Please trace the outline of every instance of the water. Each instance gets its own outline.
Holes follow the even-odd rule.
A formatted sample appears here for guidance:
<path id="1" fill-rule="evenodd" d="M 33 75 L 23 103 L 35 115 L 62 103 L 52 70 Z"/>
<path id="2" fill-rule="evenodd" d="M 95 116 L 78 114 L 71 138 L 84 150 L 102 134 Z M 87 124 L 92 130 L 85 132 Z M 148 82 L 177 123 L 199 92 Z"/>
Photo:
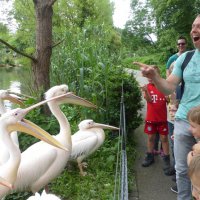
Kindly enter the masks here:
<path id="1" fill-rule="evenodd" d="M 21 91 L 20 87 L 21 89 L 20 77 L 20 73 L 21 69 L 13 68 L 0 68 L 0 89 L 6 89 L 4 90 L 11 89 L 12 89 L 13 92 L 21 92 Z"/>
<path id="2" fill-rule="evenodd" d="M 23 93 L 27 94 L 27 92 L 24 92 L 22 88 L 24 83 L 24 79 L 27 79 L 26 81 L 28 82 L 28 70 L 25 70 L 27 69 L 16 67 L 18 68 L 0 68 L 0 89 L 6 90 L 8 89 L 13 92 L 19 93 Z M 5 105 L 9 110 L 12 106 L 12 105 L 9 101 L 5 101 Z"/>

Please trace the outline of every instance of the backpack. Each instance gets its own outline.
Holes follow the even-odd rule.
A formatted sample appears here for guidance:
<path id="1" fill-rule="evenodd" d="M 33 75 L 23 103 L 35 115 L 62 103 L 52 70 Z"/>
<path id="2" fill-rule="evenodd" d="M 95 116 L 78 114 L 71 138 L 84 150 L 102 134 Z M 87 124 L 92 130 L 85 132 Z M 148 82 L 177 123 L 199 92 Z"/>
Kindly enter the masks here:
<path id="1" fill-rule="evenodd" d="M 187 65 L 191 59 L 195 52 L 195 50 L 191 50 L 193 51 L 188 51 L 184 60 L 181 67 L 182 72 L 182 76 L 181 89 L 180 88 L 181 91 L 180 98 L 182 98 L 184 91 L 184 87 L 185 83 L 183 79 L 183 72 Z"/>

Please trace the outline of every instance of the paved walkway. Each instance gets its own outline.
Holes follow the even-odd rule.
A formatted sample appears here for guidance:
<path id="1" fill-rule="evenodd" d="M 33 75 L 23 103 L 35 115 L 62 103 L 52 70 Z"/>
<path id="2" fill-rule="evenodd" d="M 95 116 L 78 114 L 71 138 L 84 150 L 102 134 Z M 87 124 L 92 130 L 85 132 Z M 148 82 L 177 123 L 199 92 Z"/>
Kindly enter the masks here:
<path id="1" fill-rule="evenodd" d="M 174 183 L 171 179 L 171 177 L 169 176 L 164 175 L 162 168 L 162 163 L 163 165 L 162 159 L 160 156 L 156 156 L 155 159 L 155 163 L 149 167 L 145 168 L 141 166 L 141 164 L 144 158 L 146 150 L 146 142 L 147 138 L 143 131 L 144 125 L 142 125 L 137 129 L 135 130 L 134 134 L 136 143 L 137 143 L 136 149 L 137 153 L 137 157 L 135 162 L 134 165 L 134 174 L 136 178 L 135 183 L 133 186 L 131 194 L 129 194 L 129 200 L 176 200 L 176 194 L 171 191 L 170 188 Z M 147 81 L 145 78 L 141 77 L 141 75 L 139 71 L 134 71 L 134 73 L 137 79 L 141 85 L 144 85 Z M 145 110 L 145 106 L 142 112 L 142 113 L 144 117 Z M 144 103 L 145 105 L 145 101 L 143 101 Z"/>

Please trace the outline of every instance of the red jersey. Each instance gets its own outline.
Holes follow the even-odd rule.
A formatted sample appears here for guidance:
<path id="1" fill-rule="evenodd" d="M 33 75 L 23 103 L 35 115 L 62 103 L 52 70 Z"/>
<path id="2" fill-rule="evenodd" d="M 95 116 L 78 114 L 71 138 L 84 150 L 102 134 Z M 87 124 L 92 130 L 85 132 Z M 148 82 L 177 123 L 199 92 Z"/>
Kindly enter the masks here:
<path id="1" fill-rule="evenodd" d="M 147 108 L 146 117 L 146 121 L 155 122 L 163 122 L 167 121 L 167 106 L 166 108 L 167 103 L 166 99 L 164 94 L 163 94 L 156 88 L 154 84 L 150 83 L 147 84 L 147 89 L 152 99 L 152 102 L 147 102 Z"/>

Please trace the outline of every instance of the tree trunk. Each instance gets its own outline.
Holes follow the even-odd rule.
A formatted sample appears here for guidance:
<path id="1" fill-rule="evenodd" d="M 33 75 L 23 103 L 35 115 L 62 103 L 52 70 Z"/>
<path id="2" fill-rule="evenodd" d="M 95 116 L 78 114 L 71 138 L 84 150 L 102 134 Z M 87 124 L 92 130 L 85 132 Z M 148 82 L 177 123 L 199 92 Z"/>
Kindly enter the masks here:
<path id="1" fill-rule="evenodd" d="M 40 91 L 42 93 L 48 89 L 49 89 L 50 85 L 50 62 L 52 51 L 52 18 L 53 12 L 51 0 L 33 0 L 35 8 L 36 20 L 36 50 L 35 57 L 37 61 L 32 63 L 32 67 L 34 76 L 34 83 L 35 89 Z"/>
<path id="2" fill-rule="evenodd" d="M 49 89 L 50 85 L 50 62 L 52 51 L 52 21 L 53 9 L 52 7 L 56 0 L 33 0 L 35 9 L 36 19 L 36 50 L 35 55 L 36 61 L 32 61 L 32 68 L 34 76 L 34 86 L 37 91 L 42 95 L 41 98 L 42 99 L 44 92 Z M 50 116 L 50 112 L 47 106 L 43 106 L 43 112 Z"/>

